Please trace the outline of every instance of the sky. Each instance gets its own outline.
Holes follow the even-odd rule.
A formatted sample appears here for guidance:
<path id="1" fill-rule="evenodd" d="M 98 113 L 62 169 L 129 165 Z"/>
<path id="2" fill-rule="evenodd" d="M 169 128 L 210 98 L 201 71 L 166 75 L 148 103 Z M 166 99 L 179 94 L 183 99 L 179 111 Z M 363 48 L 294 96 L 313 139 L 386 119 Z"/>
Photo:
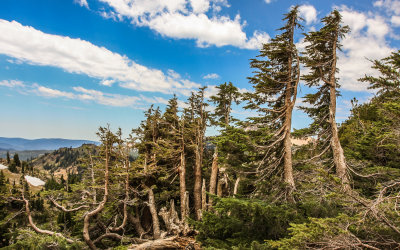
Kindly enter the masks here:
<path id="1" fill-rule="evenodd" d="M 189 94 L 202 86 L 208 86 L 206 96 L 216 94 L 215 86 L 225 82 L 232 82 L 243 92 L 253 90 L 247 78 L 251 76 L 253 71 L 249 65 L 250 59 L 257 56 L 262 45 L 280 32 L 276 30 L 283 25 L 282 17 L 294 5 L 299 5 L 300 14 L 303 18 L 304 30 L 297 33 L 296 42 L 300 52 L 304 47 L 302 32 L 318 30 L 321 26 L 320 20 L 334 9 L 338 9 L 343 17 L 343 23 L 352 30 L 343 40 L 338 65 L 342 96 L 338 98 L 337 122 L 341 122 L 349 116 L 351 107 L 350 100 L 356 97 L 360 103 L 368 101 L 374 94 L 365 83 L 356 81 L 365 74 L 376 75 L 369 60 L 384 58 L 400 48 L 400 0 L 317 1 L 257 0 L 37 0 L 0 0 L 0 137 L 89 139 L 96 140 L 97 127 L 109 124 L 114 129 L 121 127 L 126 134 L 138 126 L 143 118 L 144 111 L 152 104 L 164 108 L 169 98 L 176 94 L 182 108 Z M 306 127 L 310 121 L 304 113 L 296 109 L 293 119 L 294 128 Z M 255 114 L 235 105 L 232 115 L 242 119 Z M 302 96 L 316 91 L 301 84 L 298 97 L 298 106 L 302 105 Z"/>

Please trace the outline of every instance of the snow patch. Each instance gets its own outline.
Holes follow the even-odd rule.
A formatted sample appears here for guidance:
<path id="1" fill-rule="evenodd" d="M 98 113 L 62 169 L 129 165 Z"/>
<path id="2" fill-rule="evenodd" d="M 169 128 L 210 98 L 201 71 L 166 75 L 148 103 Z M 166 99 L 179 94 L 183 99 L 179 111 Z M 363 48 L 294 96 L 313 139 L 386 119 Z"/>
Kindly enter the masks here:
<path id="1" fill-rule="evenodd" d="M 34 186 L 42 186 L 46 183 L 45 182 L 36 177 L 34 177 L 26 175 L 25 178 L 26 181 L 30 184 Z"/>
<path id="2" fill-rule="evenodd" d="M 0 164 L 0 170 L 7 169 L 8 167 L 4 165 Z"/>

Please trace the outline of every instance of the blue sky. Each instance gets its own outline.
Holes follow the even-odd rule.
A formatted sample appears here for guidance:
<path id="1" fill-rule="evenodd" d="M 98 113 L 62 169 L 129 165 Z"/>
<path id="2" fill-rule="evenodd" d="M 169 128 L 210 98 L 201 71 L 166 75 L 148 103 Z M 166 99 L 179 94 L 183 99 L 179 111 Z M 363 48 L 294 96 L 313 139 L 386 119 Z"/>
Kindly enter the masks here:
<path id="1" fill-rule="evenodd" d="M 163 108 L 173 93 L 178 94 L 182 107 L 190 92 L 204 85 L 209 86 L 207 95 L 215 94 L 215 85 L 231 81 L 243 91 L 252 90 L 247 78 L 253 73 L 248 61 L 257 55 L 261 44 L 277 34 L 276 29 L 282 26 L 281 17 L 293 5 L 298 4 L 304 20 L 305 31 L 320 29 L 319 20 L 335 8 L 342 12 L 344 23 L 350 26 L 352 32 L 342 41 L 343 47 L 339 61 L 342 95 L 338 101 L 338 121 L 342 121 L 349 115 L 350 101 L 355 96 L 363 103 L 374 94 L 356 80 L 366 74 L 376 74 L 367 59 L 381 59 L 399 48 L 400 0 L 350 1 L 221 0 L 1 0 L 0 5 L 0 101 L 1 110 L 0 137 L 94 139 L 97 128 L 108 123 L 114 128 L 121 127 L 126 133 L 138 126 L 143 117 L 143 111 L 153 103 Z M 294 128 L 305 127 L 309 121 L 305 114 L 297 110 L 294 115 Z M 252 114 L 238 107 L 234 107 L 234 115 L 242 119 Z M 297 101 L 301 106 L 301 97 L 315 90 L 302 86 Z M 300 50 L 305 46 L 299 31 L 297 44 Z"/>

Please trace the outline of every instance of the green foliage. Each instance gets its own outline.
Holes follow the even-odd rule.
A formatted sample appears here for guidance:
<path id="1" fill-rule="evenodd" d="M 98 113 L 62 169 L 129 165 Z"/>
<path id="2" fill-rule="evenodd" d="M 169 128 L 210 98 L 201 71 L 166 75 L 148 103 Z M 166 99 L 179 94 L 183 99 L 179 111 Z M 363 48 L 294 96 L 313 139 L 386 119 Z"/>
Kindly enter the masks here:
<path id="1" fill-rule="evenodd" d="M 214 197 L 216 203 L 211 212 L 204 212 L 202 221 L 198 222 L 192 222 L 196 227 L 199 232 L 197 239 L 208 246 L 219 248 L 229 248 L 240 245 L 249 246 L 254 241 L 262 242 L 266 239 L 278 239 L 286 236 L 288 232 L 289 222 L 300 222 L 304 221 L 303 216 L 296 209 L 289 205 L 276 205 L 253 199 L 221 198 Z"/>
<path id="2" fill-rule="evenodd" d="M 43 250 L 47 249 L 62 250 L 66 249 L 76 250 L 85 248 L 85 244 L 81 242 L 77 242 L 72 244 L 69 243 L 63 238 L 52 236 L 37 234 L 29 230 L 18 230 L 18 236 L 15 243 L 8 246 L 2 249 L 9 250 L 24 250 L 28 249 L 35 250 Z"/>
<path id="3" fill-rule="evenodd" d="M 320 244 L 325 241 L 329 241 L 331 239 L 343 237 L 346 238 L 350 236 L 350 232 L 345 228 L 350 224 L 357 220 L 344 214 L 341 214 L 334 218 L 310 218 L 309 222 L 299 224 L 293 223 L 290 224 L 289 232 L 289 237 L 274 241 L 275 240 L 266 240 L 266 249 L 279 249 L 286 250 L 297 249 L 318 248 Z"/>

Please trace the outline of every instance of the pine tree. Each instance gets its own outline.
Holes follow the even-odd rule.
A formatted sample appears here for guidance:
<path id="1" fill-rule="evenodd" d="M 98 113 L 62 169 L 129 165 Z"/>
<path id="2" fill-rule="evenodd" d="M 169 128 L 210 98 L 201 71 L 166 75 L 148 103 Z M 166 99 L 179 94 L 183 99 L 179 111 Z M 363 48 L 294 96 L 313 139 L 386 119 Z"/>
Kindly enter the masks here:
<path id="1" fill-rule="evenodd" d="M 279 29 L 282 33 L 278 35 L 269 42 L 263 45 L 258 58 L 251 60 L 251 67 L 256 69 L 254 77 L 248 77 L 254 88 L 254 93 L 247 93 L 246 98 L 249 102 L 245 108 L 256 110 L 261 115 L 257 118 L 253 118 L 257 126 L 267 126 L 274 135 L 269 139 L 270 143 L 264 147 L 266 152 L 270 154 L 266 159 L 271 159 L 264 164 L 272 169 L 276 168 L 283 169 L 284 177 L 284 182 L 288 185 L 289 193 L 295 188 L 295 184 L 293 176 L 291 136 L 291 125 L 292 113 L 295 103 L 297 95 L 297 91 L 300 75 L 300 65 L 299 56 L 294 41 L 295 30 L 303 27 L 299 23 L 298 6 L 295 6 L 287 13 L 283 19 L 286 23 L 283 27 Z"/>
<path id="2" fill-rule="evenodd" d="M 213 103 L 217 105 L 212 116 L 217 122 L 219 126 L 226 130 L 230 124 L 232 120 L 231 114 L 232 106 L 235 103 L 237 106 L 240 102 L 241 95 L 237 87 L 235 87 L 230 81 L 229 84 L 225 83 L 218 86 L 217 85 L 218 93 L 214 96 L 209 97 Z M 219 163 L 218 154 L 218 142 L 217 142 L 214 151 L 210 180 L 210 186 L 209 191 L 212 195 L 217 193 L 218 171 L 219 173 L 218 161 Z M 222 140 L 221 136 L 223 133 L 217 138 L 217 141 Z M 238 177 L 236 183 L 241 179 Z"/>
<path id="3" fill-rule="evenodd" d="M 340 13 L 335 10 L 321 20 L 325 25 L 318 31 L 311 32 L 306 34 L 305 41 L 307 43 L 304 61 L 306 65 L 310 70 L 309 74 L 302 77 L 310 87 L 318 87 L 318 91 L 313 94 L 309 94 L 305 96 L 305 102 L 311 104 L 313 107 L 301 107 L 309 116 L 313 118 L 313 122 L 310 126 L 309 132 L 317 135 L 321 146 L 322 153 L 326 152 L 331 149 L 333 157 L 333 161 L 336 168 L 336 173 L 341 180 L 345 190 L 349 190 L 350 188 L 346 162 L 343 150 L 340 143 L 338 133 L 338 129 L 335 118 L 336 112 L 336 99 L 339 94 L 338 90 L 340 86 L 336 74 L 338 71 L 337 66 L 337 52 L 341 47 L 340 41 L 349 31 L 348 26 L 343 26 Z"/>
<path id="4" fill-rule="evenodd" d="M 220 124 L 220 125 L 225 126 L 229 125 L 231 120 L 232 120 L 231 115 L 232 104 L 234 103 L 239 104 L 241 95 L 238 89 L 230 81 L 229 84 L 225 83 L 220 85 L 216 87 L 218 89 L 218 93 L 214 96 L 209 97 L 216 106 L 213 116 Z"/>
<path id="5" fill-rule="evenodd" d="M 14 162 L 17 167 L 20 167 L 21 166 L 21 162 L 19 158 L 19 156 L 16 152 L 13 157 Z"/>
<path id="6" fill-rule="evenodd" d="M 191 144 L 194 145 L 195 156 L 194 179 L 194 205 L 196 217 L 198 220 L 201 218 L 202 202 L 202 169 L 204 150 L 204 138 L 208 120 L 209 120 L 209 112 L 205 110 L 208 105 L 205 101 L 205 91 L 206 87 L 201 87 L 197 93 L 192 92 L 192 93 L 188 100 L 189 108 L 185 111 L 186 115 L 190 122 L 192 131 L 188 133 L 194 134 L 194 139 Z"/>
<path id="7" fill-rule="evenodd" d="M 9 166 L 10 162 L 10 155 L 8 150 L 7 152 L 7 156 L 6 154 L 7 159 L 7 163 Z"/>
<path id="8" fill-rule="evenodd" d="M 372 60 L 373 65 L 372 67 L 380 72 L 380 77 L 369 76 L 365 75 L 365 77 L 361 78 L 360 81 L 370 83 L 369 89 L 378 89 L 378 94 L 390 94 L 400 95 L 400 50 L 396 51 L 398 52 L 393 52 L 390 56 L 385 58 L 381 60 Z"/>

